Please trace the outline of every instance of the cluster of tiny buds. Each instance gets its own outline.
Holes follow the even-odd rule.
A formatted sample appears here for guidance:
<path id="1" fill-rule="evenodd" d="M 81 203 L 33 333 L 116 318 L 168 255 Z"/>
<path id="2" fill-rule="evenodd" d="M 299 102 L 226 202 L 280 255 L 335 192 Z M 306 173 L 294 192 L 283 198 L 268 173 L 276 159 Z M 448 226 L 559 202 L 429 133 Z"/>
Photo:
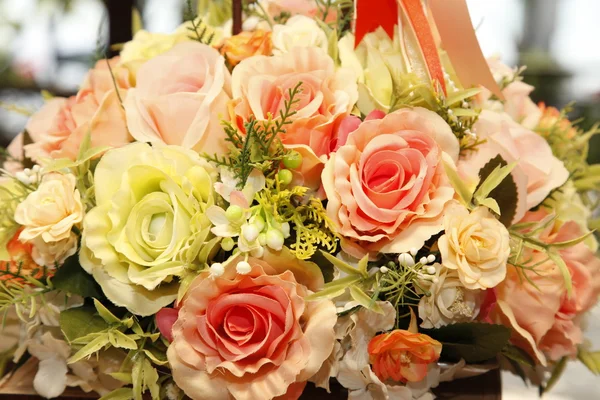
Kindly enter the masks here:
<path id="1" fill-rule="evenodd" d="M 434 263 L 436 259 L 435 255 L 430 254 L 426 257 L 420 257 L 419 263 L 424 267 L 422 271 L 423 272 L 419 272 L 419 277 L 423 279 L 427 279 L 431 280 L 436 283 L 437 277 L 433 276 L 436 274 L 436 268 L 431 265 L 427 265 Z M 415 258 L 418 252 L 418 249 L 412 247 L 408 253 L 403 253 L 399 254 L 398 259 L 399 265 L 406 268 L 410 268 L 415 266 L 416 264 Z M 390 261 L 388 264 L 379 268 L 379 271 L 384 274 L 388 273 L 395 265 L 395 261 Z"/>
<path id="2" fill-rule="evenodd" d="M 31 185 L 37 183 L 39 180 L 41 172 L 41 167 L 38 165 L 33 165 L 32 169 L 26 168 L 22 171 L 20 171 L 15 174 L 15 178 L 25 185 Z"/>

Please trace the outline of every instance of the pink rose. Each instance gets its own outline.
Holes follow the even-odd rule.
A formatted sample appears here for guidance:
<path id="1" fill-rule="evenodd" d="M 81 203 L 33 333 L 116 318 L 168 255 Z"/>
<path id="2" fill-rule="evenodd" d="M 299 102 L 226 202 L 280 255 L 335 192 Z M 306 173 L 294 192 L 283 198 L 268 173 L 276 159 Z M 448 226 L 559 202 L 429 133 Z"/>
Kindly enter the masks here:
<path id="1" fill-rule="evenodd" d="M 482 87 L 482 91 L 476 97 L 476 104 L 484 109 L 492 109 L 496 111 L 504 111 L 515 121 L 530 129 L 534 129 L 539 121 L 542 114 L 537 105 L 533 102 L 529 96 L 534 89 L 534 87 L 514 78 L 516 71 L 502 63 L 498 57 L 492 57 L 487 60 L 491 70 L 497 82 L 501 82 L 505 80 L 511 81 L 502 91 L 505 99 L 503 104 L 497 101 L 491 100 L 493 94 L 488 90 Z"/>
<path id="2" fill-rule="evenodd" d="M 227 104 L 230 99 L 230 75 L 225 66 L 224 58 L 212 47 L 191 41 L 178 44 L 168 51 L 144 63 L 139 69 L 137 75 L 137 87 L 131 90 L 125 103 L 128 126 L 133 136 L 137 141 L 175 145 L 203 152 L 225 154 L 228 150 L 225 132 L 220 122 L 228 117 Z"/>
<path id="3" fill-rule="evenodd" d="M 479 138 L 487 141 L 478 147 L 476 152 L 469 153 L 466 158 L 459 163 L 458 168 L 462 175 L 468 180 L 476 179 L 479 171 L 489 160 L 499 155 L 508 163 L 515 161 L 519 162 L 518 166 L 512 171 L 519 193 L 519 201 L 516 214 L 513 223 L 522 218 L 526 211 L 540 204 L 552 190 L 564 184 L 568 178 L 569 174 L 562 162 L 554 156 L 550 147 L 544 138 L 515 122 L 507 114 L 483 110 L 474 129 Z"/>
<path id="4" fill-rule="evenodd" d="M 284 251 L 277 255 L 267 252 L 262 259 L 250 258 L 251 272 L 246 275 L 237 274 L 235 265 L 241 258 L 229 262 L 223 275 L 216 277 L 205 271 L 194 280 L 180 306 L 178 318 L 173 327 L 173 339 L 167 354 L 175 382 L 192 399 L 269 399 L 289 393 L 286 399 L 293 399 L 300 395 L 295 384 L 304 382 L 317 372 L 332 352 L 335 340 L 333 329 L 337 319 L 335 306 L 328 300 L 305 302 L 306 296 L 324 285 L 320 269 L 314 264 L 295 259 L 289 252 Z"/>
<path id="5" fill-rule="evenodd" d="M 272 17 L 280 16 L 282 12 L 286 12 L 292 15 L 304 15 L 309 17 L 322 19 L 323 13 L 320 9 L 316 1 L 312 0 L 266 0 L 265 4 L 267 12 Z M 335 22 L 337 17 L 337 12 L 336 7 L 331 7 L 326 19 L 326 23 Z"/>
<path id="6" fill-rule="evenodd" d="M 98 61 L 94 69 L 90 70 L 78 94 L 69 98 L 54 98 L 50 100 L 35 114 L 30 119 L 26 127 L 34 143 L 25 146 L 26 156 L 38 162 L 46 158 L 64 158 L 75 159 L 79 151 L 80 144 L 87 133 L 91 133 L 91 143 L 93 147 L 100 146 L 120 147 L 131 141 L 126 125 L 125 116 L 119 97 L 125 99 L 131 86 L 129 73 L 126 68 L 117 66 L 119 61 L 117 56 L 109 61 L 111 65 L 114 82 L 106 60 Z"/>
<path id="7" fill-rule="evenodd" d="M 509 266 L 509 272 L 505 281 L 496 287 L 496 303 L 491 312 L 492 321 L 506 325 L 513 329 L 513 342 L 526 350 L 540 362 L 545 365 L 546 359 L 557 360 L 564 356 L 576 356 L 577 346 L 582 343 L 581 316 L 597 302 L 600 291 L 600 261 L 583 242 L 559 251 L 569 270 L 573 285 L 573 294 L 569 297 L 559 269 L 543 252 L 534 251 L 522 257 L 529 260 L 531 265 L 538 263 L 534 271 L 528 270 L 517 271 L 517 267 Z M 543 233 L 542 238 L 547 244 L 567 241 L 580 237 L 583 233 L 580 227 L 573 221 L 553 224 Z M 539 221 L 548 215 L 545 210 L 527 213 L 523 222 Z M 529 278 L 537 287 L 528 282 Z M 526 274 L 527 279 L 518 274 Z"/>
<path id="8" fill-rule="evenodd" d="M 399 110 L 386 116 L 382 119 L 363 122 L 358 129 L 350 134 L 346 143 L 327 162 L 322 175 L 323 186 L 328 198 L 327 213 L 343 238 L 342 245 L 345 251 L 360 258 L 363 251 L 393 253 L 408 252 L 412 247 L 420 248 L 424 242 L 443 228 L 443 214 L 446 204 L 453 198 L 454 190 L 447 179 L 442 162 L 444 158 L 451 166 L 458 157 L 459 144 L 450 127 L 434 112 L 421 108 Z"/>
<path id="9" fill-rule="evenodd" d="M 233 96 L 238 102 L 234 109 L 237 118 L 246 121 L 253 117 L 260 121 L 266 120 L 271 116 L 277 118 L 285 103 L 289 99 L 288 92 L 302 82 L 301 91 L 295 98 L 300 101 L 293 106 L 296 112 L 281 139 L 287 147 L 295 149 L 301 153 L 305 160 L 300 170 L 308 186 L 314 186 L 318 179 L 323 166 L 322 156 L 328 156 L 338 125 L 351 111 L 358 98 L 356 77 L 351 70 L 340 68 L 336 70 L 334 62 L 325 52 L 317 48 L 294 48 L 291 52 L 271 57 L 258 56 L 242 61 L 233 72 L 232 85 Z"/>

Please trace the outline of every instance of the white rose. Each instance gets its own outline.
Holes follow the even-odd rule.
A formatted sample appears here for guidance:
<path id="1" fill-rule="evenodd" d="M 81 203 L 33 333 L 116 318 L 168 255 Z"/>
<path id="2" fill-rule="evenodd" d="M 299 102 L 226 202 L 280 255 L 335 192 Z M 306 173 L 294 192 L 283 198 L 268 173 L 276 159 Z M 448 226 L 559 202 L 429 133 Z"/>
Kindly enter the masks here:
<path id="1" fill-rule="evenodd" d="M 41 266 L 52 267 L 56 265 L 60 265 L 69 257 L 75 254 L 78 246 L 77 236 L 72 231 L 68 238 L 59 241 L 47 243 L 39 237 L 34 239 L 32 242 L 33 246 L 32 257 L 35 263 Z"/>
<path id="2" fill-rule="evenodd" d="M 435 276 L 438 280 L 424 280 L 419 284 L 422 288 L 429 291 L 431 295 L 421 297 L 418 307 L 419 316 L 423 321 L 421 327 L 428 329 L 441 327 L 452 323 L 465 322 L 470 322 L 478 315 L 482 299 L 482 291 L 474 291 L 466 289 L 460 281 L 457 271 L 446 268 L 437 263 L 433 265 L 436 269 Z"/>
<path id="3" fill-rule="evenodd" d="M 375 31 L 367 34 L 356 49 L 354 48 L 355 38 L 352 34 L 345 35 L 338 43 L 340 63 L 342 67 L 352 69 L 358 75 L 359 91 L 359 98 L 357 106 L 363 114 L 367 114 L 376 109 L 389 112 L 392 105 L 393 97 L 394 79 L 398 79 L 406 70 L 402 49 L 398 40 L 392 40 L 381 27 Z"/>
<path id="4" fill-rule="evenodd" d="M 288 20 L 285 25 L 274 25 L 272 39 L 274 50 L 274 54 L 280 54 L 289 52 L 293 47 L 317 47 L 323 49 L 326 53 L 328 50 L 328 41 L 325 33 L 314 20 L 302 15 L 296 15 Z"/>
<path id="5" fill-rule="evenodd" d="M 37 190 L 29 194 L 27 198 L 17 206 L 14 217 L 15 221 L 24 227 L 19 237 L 20 241 L 33 243 L 35 249 L 33 256 L 36 263 L 44 262 L 40 265 L 52 266 L 57 262 L 62 262 L 68 255 L 72 255 L 77 245 L 77 241 L 71 229 L 83 221 L 84 210 L 79 192 L 76 188 L 76 177 L 71 174 L 49 173 L 43 177 L 42 181 Z"/>
<path id="6" fill-rule="evenodd" d="M 452 270 L 456 270 L 461 283 L 469 290 L 493 288 L 505 279 L 507 267 L 507 261 L 510 254 L 509 233 L 502 223 L 485 207 L 478 207 L 470 213 L 464 206 L 456 203 L 447 210 L 444 219 L 444 226 L 445 234 L 439 238 L 438 244 L 444 266 Z"/>

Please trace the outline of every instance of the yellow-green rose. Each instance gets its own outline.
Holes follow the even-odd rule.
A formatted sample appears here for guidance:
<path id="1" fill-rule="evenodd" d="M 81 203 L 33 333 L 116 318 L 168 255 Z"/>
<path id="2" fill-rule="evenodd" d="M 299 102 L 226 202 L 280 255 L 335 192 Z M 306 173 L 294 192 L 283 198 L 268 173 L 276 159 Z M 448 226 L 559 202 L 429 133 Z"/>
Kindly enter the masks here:
<path id="1" fill-rule="evenodd" d="M 357 73 L 359 86 L 359 98 L 357 105 L 363 114 L 367 114 L 376 109 L 389 112 L 391 105 L 394 85 L 393 78 L 405 72 L 404 61 L 401 48 L 398 40 L 392 40 L 383 29 L 379 28 L 374 32 L 367 34 L 356 49 L 354 49 L 355 37 L 351 34 L 345 35 L 339 42 L 339 55 L 342 67 L 353 69 Z"/>
<path id="2" fill-rule="evenodd" d="M 211 225 L 205 214 L 206 208 L 214 204 L 213 186 L 215 169 L 193 152 L 176 146 L 151 147 L 147 144 L 138 142 L 107 152 L 98 164 L 95 173 L 96 206 L 85 217 L 80 257 L 81 265 L 99 283 L 108 299 L 138 315 L 151 315 L 174 300 L 178 290 L 178 277 L 188 268 L 198 267 L 202 247 Z"/>

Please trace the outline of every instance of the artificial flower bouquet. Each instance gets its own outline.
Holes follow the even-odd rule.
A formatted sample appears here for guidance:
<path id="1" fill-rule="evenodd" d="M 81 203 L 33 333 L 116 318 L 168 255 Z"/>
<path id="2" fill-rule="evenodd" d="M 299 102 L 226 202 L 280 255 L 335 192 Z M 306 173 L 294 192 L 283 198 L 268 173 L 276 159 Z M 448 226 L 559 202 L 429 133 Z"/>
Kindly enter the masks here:
<path id="1" fill-rule="evenodd" d="M 600 262 L 590 220 L 600 171 L 586 162 L 589 139 L 597 130 L 583 132 L 566 118 L 566 112 L 531 102 L 532 87 L 522 82 L 519 71 L 481 57 L 480 51 L 458 58 L 439 10 L 456 13 L 451 31 L 461 31 L 464 46 L 475 37 L 462 2 L 393 0 L 381 19 L 371 19 L 376 1 L 261 1 L 244 4 L 244 31 L 232 36 L 227 5 L 209 2 L 210 13 L 200 18 L 193 16 L 173 35 L 137 32 L 116 58 L 99 60 L 74 97 L 49 97 L 5 154 L 1 195 L 2 263 L 0 270 L 0 310 L 4 313 L 3 358 L 34 372 L 33 388 L 48 399 L 75 385 L 110 399 L 255 399 L 297 399 L 308 383 L 327 390 L 334 379 L 355 399 L 428 399 L 437 383 L 503 365 L 548 390 L 570 359 L 578 358 L 595 373 L 600 372 L 600 355 L 588 348 L 582 330 L 586 315 L 600 294 Z"/>

